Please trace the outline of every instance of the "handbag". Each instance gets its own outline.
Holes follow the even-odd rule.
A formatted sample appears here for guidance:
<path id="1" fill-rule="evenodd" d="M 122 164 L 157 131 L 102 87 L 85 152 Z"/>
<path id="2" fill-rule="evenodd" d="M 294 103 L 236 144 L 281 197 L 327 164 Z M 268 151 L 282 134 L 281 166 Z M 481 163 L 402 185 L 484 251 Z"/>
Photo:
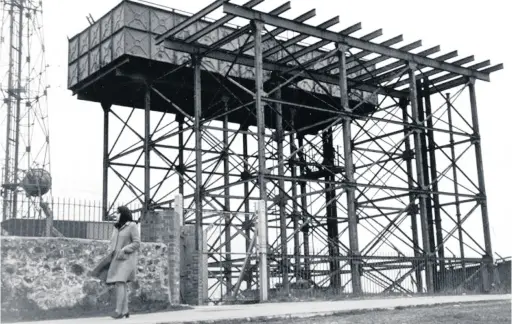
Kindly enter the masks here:
<path id="1" fill-rule="evenodd" d="M 91 276 L 97 278 L 101 281 L 104 282 L 106 281 L 109 268 L 112 261 L 114 252 L 112 252 L 107 255 L 101 259 L 94 269 L 91 272 Z"/>

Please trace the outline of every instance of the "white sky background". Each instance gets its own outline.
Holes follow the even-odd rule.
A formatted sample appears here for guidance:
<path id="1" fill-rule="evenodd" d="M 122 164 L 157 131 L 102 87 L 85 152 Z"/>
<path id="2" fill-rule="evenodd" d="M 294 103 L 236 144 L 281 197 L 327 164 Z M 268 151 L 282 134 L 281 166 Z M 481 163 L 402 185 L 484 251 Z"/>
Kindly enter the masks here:
<path id="1" fill-rule="evenodd" d="M 295 17 L 312 8 L 317 8 L 317 16 L 308 21 L 309 25 L 320 23 L 336 15 L 340 15 L 340 21 L 335 30 L 340 30 L 361 21 L 363 28 L 359 35 L 363 35 L 379 28 L 383 28 L 384 35 L 375 41 L 384 40 L 400 34 L 404 34 L 404 45 L 419 39 L 423 40 L 423 49 L 438 45 L 442 46 L 440 54 L 458 49 L 459 58 L 474 54 L 476 63 L 490 58 L 492 64 L 505 63 L 505 69 L 491 75 L 492 83 L 477 81 L 477 94 L 490 218 L 494 250 L 503 255 L 512 255 L 512 250 L 509 238 L 510 233 L 510 186 L 512 179 L 507 145 L 510 138 L 509 128 L 512 115 L 506 80 L 512 79 L 510 60 L 512 56 L 512 46 L 503 35 L 512 29 L 512 24 L 504 1 L 447 1 L 433 0 L 422 6 L 406 0 L 368 1 L 311 0 L 291 0 L 292 10 L 285 13 L 285 17 Z M 68 42 L 66 37 L 72 37 L 89 25 L 85 17 L 89 12 L 96 20 L 117 5 L 120 0 L 44 0 L 44 23 L 50 86 L 49 101 L 53 188 L 53 196 L 95 200 L 101 199 L 102 187 L 103 113 L 99 104 L 76 100 L 67 89 L 67 68 Z M 189 12 L 196 12 L 212 1 L 206 0 L 181 1 L 173 0 L 156 0 L 152 2 Z M 275 8 L 285 0 L 268 0 L 257 8 L 263 10 Z M 236 0 L 236 4 L 244 3 Z"/>

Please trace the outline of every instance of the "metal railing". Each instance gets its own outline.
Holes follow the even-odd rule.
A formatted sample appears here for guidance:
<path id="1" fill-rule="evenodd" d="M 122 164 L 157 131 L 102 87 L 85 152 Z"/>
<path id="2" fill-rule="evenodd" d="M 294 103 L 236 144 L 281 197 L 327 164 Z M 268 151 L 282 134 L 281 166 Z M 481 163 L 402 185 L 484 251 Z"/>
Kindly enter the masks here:
<path id="1" fill-rule="evenodd" d="M 112 232 L 113 220 L 107 220 L 103 219 L 103 207 L 100 201 L 65 198 L 53 198 L 46 202 L 49 212 L 51 212 L 51 218 L 48 218 L 39 201 L 33 199 L 25 198 L 18 202 L 19 210 L 17 217 L 13 218 L 8 218 L 1 223 L 2 235 L 7 236 L 27 236 L 31 237 L 60 236 L 70 238 L 76 238 L 106 240 L 110 239 Z M 131 204 L 126 206 L 135 211 L 133 219 L 138 220 L 140 216 L 140 204 Z M 119 204 L 114 206 L 108 205 L 113 211 Z M 47 235 L 49 226 L 51 227 L 51 235 Z"/>

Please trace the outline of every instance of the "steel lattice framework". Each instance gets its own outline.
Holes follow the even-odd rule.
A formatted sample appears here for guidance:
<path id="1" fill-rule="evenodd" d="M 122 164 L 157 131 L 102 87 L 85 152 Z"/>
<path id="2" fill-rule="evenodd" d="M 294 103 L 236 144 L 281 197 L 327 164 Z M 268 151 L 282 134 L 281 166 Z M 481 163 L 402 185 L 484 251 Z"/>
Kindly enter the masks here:
<path id="1" fill-rule="evenodd" d="M 51 172 L 50 163 L 48 101 L 47 63 L 45 57 L 45 45 L 43 25 L 43 1 L 25 0 L 0 1 L 1 10 L 0 77 L 0 84 L 2 100 L 2 114 L 0 122 L 1 144 L 3 156 L 2 179 L 2 220 L 21 218 L 37 218 L 42 217 L 43 208 L 41 204 L 51 200 L 51 191 L 42 199 L 38 175 L 40 171 Z M 23 188 L 23 182 L 28 179 L 33 179 L 32 190 L 39 190 L 39 194 L 30 195 Z"/>
<path id="2" fill-rule="evenodd" d="M 185 221 L 196 225 L 196 235 L 201 238 L 205 226 L 222 228 L 214 238 L 208 239 L 207 253 L 218 254 L 209 264 L 219 285 L 225 287 L 224 296 L 238 291 L 243 280 L 245 289 L 253 288 L 256 266 L 248 257 L 254 246 L 253 201 L 266 201 L 270 276 L 279 280 L 285 290 L 300 279 L 321 281 L 360 294 L 366 280 L 380 283 L 384 290 L 441 291 L 446 259 L 461 264 L 483 259 L 491 265 L 493 253 L 490 238 L 475 89 L 476 80 L 490 81 L 490 73 L 503 69 L 503 64 L 491 65 L 489 60 L 473 64 L 474 56 L 459 58 L 457 51 L 441 54 L 439 46 L 423 49 L 421 40 L 402 45 L 402 35 L 378 42 L 382 29 L 356 37 L 362 27 L 359 23 L 337 32 L 329 30 L 340 22 L 337 16 L 315 27 L 306 22 L 316 15 L 314 9 L 293 19 L 282 17 L 291 7 L 289 1 L 267 13 L 254 9 L 264 0 L 253 0 L 241 5 L 216 0 L 196 14 L 183 16 L 173 11 L 173 21 L 164 20 L 162 10 L 131 2 L 122 2 L 127 28 L 148 29 L 144 35 L 124 34 L 124 53 L 104 62 L 88 74 L 80 66 L 69 87 L 80 99 L 101 102 L 104 110 L 104 192 L 105 216 L 109 214 L 108 202 L 131 196 L 141 204 L 141 212 L 172 203 L 171 196 L 178 192 L 184 195 Z M 310 256 L 343 257 L 330 259 L 328 273 L 315 272 Z M 140 48 L 147 37 L 151 46 L 145 54 L 126 47 L 130 36 Z M 385 270 L 400 268 L 397 261 L 411 260 L 399 277 L 391 278 Z M 117 144 L 122 136 L 133 136 L 134 142 L 122 148 Z M 120 123 L 121 130 L 112 142 L 112 118 Z M 206 16 L 222 8 L 224 17 L 209 21 Z M 235 29 L 228 23 L 238 17 L 248 21 Z M 110 28 L 105 17 L 99 23 L 100 34 Z M 407 288 L 403 283 L 406 277 L 414 277 L 414 287 Z M 136 113 L 143 113 L 143 122 L 133 122 Z M 376 263 L 382 253 L 395 256 Z M 69 42 L 82 42 L 84 33 Z M 132 106 L 130 111 L 112 105 Z M 175 57 L 166 63 L 161 57 Z M 198 238 L 197 249 L 203 248 Z M 238 252 L 246 257 L 233 257 Z"/>

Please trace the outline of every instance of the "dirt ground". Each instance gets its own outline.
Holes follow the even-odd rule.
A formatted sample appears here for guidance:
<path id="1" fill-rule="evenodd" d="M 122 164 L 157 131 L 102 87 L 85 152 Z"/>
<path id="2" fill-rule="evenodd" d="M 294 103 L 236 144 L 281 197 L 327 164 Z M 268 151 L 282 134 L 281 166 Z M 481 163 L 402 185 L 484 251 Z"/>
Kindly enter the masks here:
<path id="1" fill-rule="evenodd" d="M 266 324 L 371 324 L 383 324 L 387 323 L 394 324 L 425 324 L 429 323 L 450 324 L 478 324 L 482 323 L 503 324 L 511 324 L 511 301 L 500 301 L 498 302 L 492 302 L 439 306 L 427 308 L 423 307 L 376 311 L 372 312 L 356 314 L 347 314 L 336 316 L 319 317 L 315 318 L 293 319 L 270 321 L 263 322 Z"/>

